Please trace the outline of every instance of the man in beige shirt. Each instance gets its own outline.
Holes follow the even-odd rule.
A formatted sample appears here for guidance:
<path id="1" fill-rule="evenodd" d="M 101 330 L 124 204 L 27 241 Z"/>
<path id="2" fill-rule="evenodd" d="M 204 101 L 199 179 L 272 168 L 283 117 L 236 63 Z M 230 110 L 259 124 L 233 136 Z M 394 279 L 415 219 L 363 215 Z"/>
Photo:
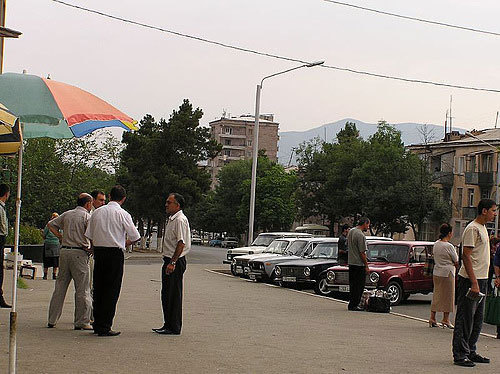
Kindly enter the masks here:
<path id="1" fill-rule="evenodd" d="M 482 199 L 478 205 L 476 219 L 467 225 L 462 238 L 463 251 L 462 258 L 462 266 L 458 274 L 457 288 L 456 292 L 457 298 L 457 305 L 452 347 L 454 364 L 459 366 L 472 367 L 477 363 L 490 363 L 489 358 L 479 355 L 476 351 L 476 346 L 482 327 L 485 299 L 484 297 L 479 297 L 479 292 L 486 294 L 489 265 L 490 261 L 490 241 L 485 224 L 494 220 L 497 214 L 495 201 L 488 199 Z"/>
<path id="2" fill-rule="evenodd" d="M 90 241 L 84 236 L 87 226 L 93 201 L 92 196 L 86 193 L 79 194 L 76 208 L 65 212 L 48 223 L 48 227 L 51 232 L 61 240 L 62 244 L 60 255 L 60 268 L 55 287 L 50 303 L 49 310 L 48 323 L 47 327 L 54 328 L 61 315 L 65 297 L 69 284 L 73 279 L 75 290 L 75 303 L 74 330 L 93 330 L 90 324 L 91 308 L 92 300 L 91 300 L 89 280 L 89 257 Z M 62 230 L 62 235 L 59 230 Z"/>

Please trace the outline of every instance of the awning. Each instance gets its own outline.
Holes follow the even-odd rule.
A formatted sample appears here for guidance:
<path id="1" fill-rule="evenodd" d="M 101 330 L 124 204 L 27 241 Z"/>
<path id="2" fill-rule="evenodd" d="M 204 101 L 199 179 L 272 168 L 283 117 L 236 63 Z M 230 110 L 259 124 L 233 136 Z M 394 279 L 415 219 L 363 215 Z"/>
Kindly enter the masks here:
<path id="1" fill-rule="evenodd" d="M 14 154 L 18 151 L 21 144 L 22 138 L 20 130 L 20 123 L 17 117 L 10 112 L 7 108 L 0 103 L 0 155 L 7 155 Z"/>

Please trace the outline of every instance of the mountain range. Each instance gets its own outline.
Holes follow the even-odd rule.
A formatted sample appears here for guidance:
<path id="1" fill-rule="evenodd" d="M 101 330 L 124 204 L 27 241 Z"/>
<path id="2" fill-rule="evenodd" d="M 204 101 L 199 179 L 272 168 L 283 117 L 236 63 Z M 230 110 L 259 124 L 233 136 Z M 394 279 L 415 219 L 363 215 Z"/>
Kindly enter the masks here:
<path id="1" fill-rule="evenodd" d="M 366 123 L 352 118 L 347 118 L 334 122 L 330 123 L 308 130 L 300 132 L 296 131 L 280 132 L 278 146 L 279 146 L 278 155 L 278 162 L 283 165 L 287 166 L 296 164 L 296 159 L 293 149 L 303 142 L 311 140 L 318 137 L 329 142 L 334 141 L 338 132 L 344 127 L 346 122 L 354 122 L 362 138 L 367 139 L 377 131 L 377 124 Z M 419 131 L 425 124 L 413 123 L 400 123 L 396 124 L 392 124 L 397 130 L 401 131 L 402 142 L 406 145 L 422 143 L 423 139 L 422 135 Z M 427 134 L 430 135 L 431 141 L 438 141 L 444 137 L 444 125 L 427 124 Z M 456 128 L 452 130 L 457 130 L 463 133 L 466 129 Z"/>

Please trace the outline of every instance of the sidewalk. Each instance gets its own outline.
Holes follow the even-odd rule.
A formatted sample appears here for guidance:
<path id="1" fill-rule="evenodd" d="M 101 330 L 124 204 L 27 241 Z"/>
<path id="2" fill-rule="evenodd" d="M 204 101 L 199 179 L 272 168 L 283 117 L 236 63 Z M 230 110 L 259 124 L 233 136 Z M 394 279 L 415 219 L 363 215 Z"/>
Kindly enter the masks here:
<path id="1" fill-rule="evenodd" d="M 466 369 L 452 365 L 451 348 L 451 330 L 429 329 L 425 323 L 392 315 L 363 312 L 347 312 L 345 304 L 333 300 L 212 273 L 205 270 L 220 267 L 216 265 L 189 265 L 185 277 L 184 324 L 182 336 L 159 336 L 150 331 L 152 327 L 161 327 L 162 313 L 159 299 L 160 279 L 160 264 L 146 265 L 134 265 L 131 260 L 126 265 L 123 289 L 118 305 L 114 328 L 123 332 L 120 337 L 99 338 L 86 331 L 74 331 L 72 322 L 74 306 L 72 290 L 69 290 L 62 317 L 55 329 L 46 329 L 47 308 L 55 281 L 26 280 L 33 290 L 19 290 L 18 309 L 18 372 L 57 373 L 148 373 L 159 372 L 196 373 L 362 373 L 455 373 L 469 370 L 484 373 L 497 373 L 500 362 L 500 340 L 483 337 L 479 339 L 478 352 L 492 358 L 492 364 Z M 6 372 L 8 365 L 8 331 L 9 310 L 0 310 L 0 372 Z M 11 273 L 7 271 L 5 290 L 10 302 Z"/>

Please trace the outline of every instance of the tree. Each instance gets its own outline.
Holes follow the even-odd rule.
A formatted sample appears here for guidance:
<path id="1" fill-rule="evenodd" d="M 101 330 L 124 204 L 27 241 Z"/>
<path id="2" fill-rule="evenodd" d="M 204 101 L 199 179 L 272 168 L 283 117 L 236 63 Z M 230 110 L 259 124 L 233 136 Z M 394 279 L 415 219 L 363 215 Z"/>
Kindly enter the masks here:
<path id="1" fill-rule="evenodd" d="M 209 128 L 201 127 L 199 122 L 203 114 L 201 108 L 194 109 L 191 103 L 186 98 L 178 110 L 173 111 L 168 121 L 161 119 L 157 123 L 152 116 L 146 115 L 140 122 L 139 130 L 133 133 L 126 133 L 123 137 L 124 149 L 121 155 L 121 165 L 118 179 L 127 189 L 128 198 L 127 205 L 133 217 L 140 222 L 140 230 L 143 222 L 147 224 L 149 230 L 153 224 L 159 224 L 159 236 L 165 216 L 165 203 L 166 195 L 171 192 L 177 192 L 185 196 L 187 207 L 192 206 L 201 199 L 208 190 L 210 185 L 210 175 L 198 165 L 202 161 L 213 158 L 221 150 L 221 146 L 211 139 Z"/>

